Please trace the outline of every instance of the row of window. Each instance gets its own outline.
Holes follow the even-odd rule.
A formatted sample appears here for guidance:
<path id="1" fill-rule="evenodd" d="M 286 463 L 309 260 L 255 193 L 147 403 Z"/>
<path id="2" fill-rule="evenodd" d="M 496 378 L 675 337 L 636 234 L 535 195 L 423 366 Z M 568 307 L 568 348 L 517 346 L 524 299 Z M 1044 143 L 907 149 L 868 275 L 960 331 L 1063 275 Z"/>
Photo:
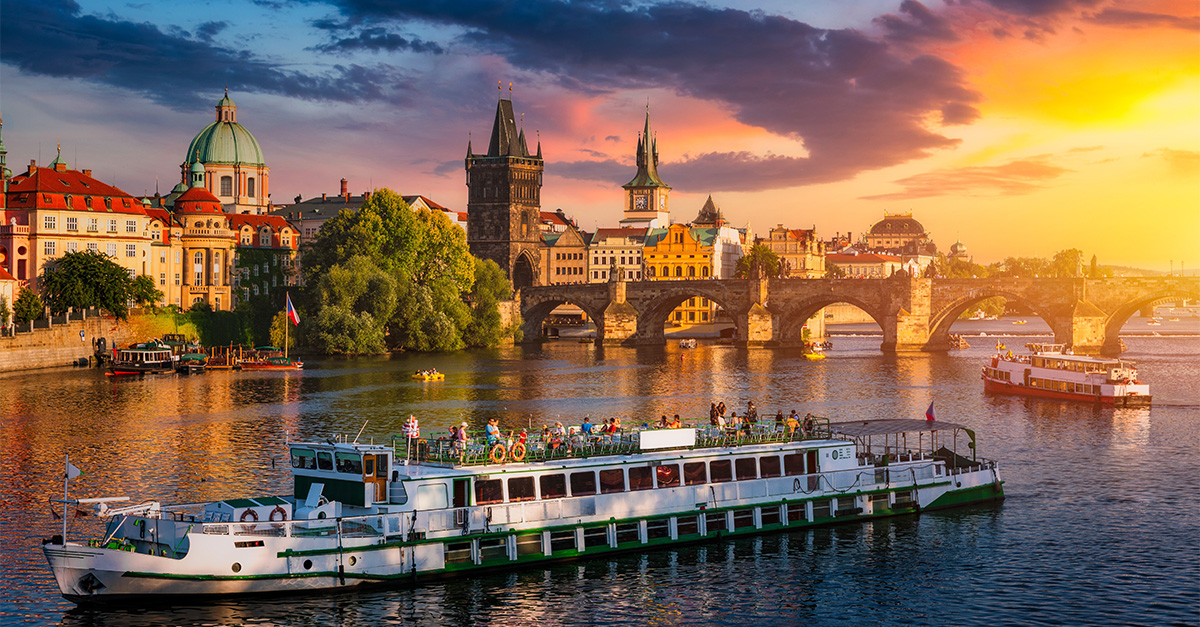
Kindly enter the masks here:
<path id="1" fill-rule="evenodd" d="M 53 215 L 47 215 L 43 216 L 43 230 L 57 230 L 57 216 Z M 79 230 L 79 218 L 76 216 L 67 216 L 65 219 L 65 225 L 66 231 L 74 232 Z M 99 232 L 99 219 L 88 217 L 86 223 L 88 232 Z M 125 233 L 136 233 L 138 225 L 136 220 L 125 220 Z M 107 232 L 112 233 L 118 232 L 118 219 L 107 219 Z"/>
<path id="2" fill-rule="evenodd" d="M 220 195 L 228 197 L 233 195 L 233 178 L 230 176 L 222 176 L 220 179 Z M 256 180 L 252 177 L 248 177 L 246 183 L 246 196 L 256 196 Z"/>
<path id="3" fill-rule="evenodd" d="M 474 493 L 476 505 L 593 495 L 707 484 L 807 474 L 805 453 L 800 452 L 781 456 L 775 455 L 758 458 L 751 457 L 703 462 L 687 462 L 681 465 L 675 464 L 579 471 L 566 474 L 548 474 L 537 477 L 536 487 L 534 477 L 515 477 L 507 479 L 479 479 L 475 481 Z M 815 454 L 809 461 L 815 466 Z"/>
<path id="4" fill-rule="evenodd" d="M 637 270 L 629 270 L 625 275 L 627 279 L 637 280 L 641 280 L 642 276 L 641 272 Z M 607 270 L 603 271 L 593 271 L 592 279 L 607 279 L 609 274 Z"/>
<path id="5" fill-rule="evenodd" d="M 579 260 L 584 259 L 584 254 L 575 252 L 569 253 L 563 253 L 561 252 L 556 254 L 555 260 Z"/>
<path id="6" fill-rule="evenodd" d="M 58 254 L 57 241 L 45 241 L 43 251 L 45 256 L 53 256 Z M 137 244 L 125 244 L 125 257 L 130 258 L 137 258 Z M 114 258 L 118 258 L 118 244 L 112 243 L 108 243 L 105 250 L 105 254 Z M 79 242 L 73 241 L 64 242 L 64 252 L 78 252 L 79 248 Z M 93 252 L 99 252 L 97 242 L 86 242 L 86 250 Z"/>
<path id="7" fill-rule="evenodd" d="M 985 373 L 989 378 L 1007 381 L 1011 381 L 1011 374 L 1009 371 L 987 367 L 985 367 Z"/>
<path id="8" fill-rule="evenodd" d="M 647 277 L 653 277 L 657 276 L 683 278 L 683 277 L 694 278 L 708 278 L 710 275 L 710 270 L 708 266 L 701 266 L 698 270 L 696 266 L 682 266 L 664 266 L 661 270 L 651 265 L 647 270 Z"/>
<path id="9" fill-rule="evenodd" d="M 1029 383 L 1030 387 L 1071 393 L 1094 394 L 1100 394 L 1101 390 L 1101 386 L 1088 384 L 1068 382 L 1036 378 L 1030 378 Z"/>
<path id="10" fill-rule="evenodd" d="M 555 275 L 576 275 L 583 274 L 583 267 L 562 267 L 560 266 L 555 268 Z"/>
<path id="11" fill-rule="evenodd" d="M 610 257 L 602 256 L 593 258 L 592 264 L 607 266 L 615 263 L 619 263 L 619 265 L 635 265 L 643 263 L 640 255 L 636 257 L 632 256 Z"/>

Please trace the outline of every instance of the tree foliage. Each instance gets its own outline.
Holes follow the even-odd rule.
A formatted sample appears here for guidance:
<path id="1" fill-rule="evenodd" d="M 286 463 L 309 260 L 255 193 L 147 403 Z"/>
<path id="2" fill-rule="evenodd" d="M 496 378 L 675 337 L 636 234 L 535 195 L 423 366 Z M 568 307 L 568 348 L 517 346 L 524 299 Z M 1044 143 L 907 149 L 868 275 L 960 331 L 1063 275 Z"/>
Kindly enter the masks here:
<path id="1" fill-rule="evenodd" d="M 289 328 L 291 324 L 286 312 L 279 312 L 273 318 L 270 327 L 269 333 L 271 345 L 280 347 L 289 350 L 293 349 L 296 344 L 296 334 L 293 329 Z"/>
<path id="2" fill-rule="evenodd" d="M 119 319 L 126 319 L 128 312 L 128 304 L 134 293 L 134 282 L 127 270 L 107 256 L 94 251 L 80 251 L 68 253 L 46 264 L 40 278 L 41 291 L 53 314 L 59 315 L 71 308 L 82 309 L 92 307 L 100 307 Z"/>
<path id="3" fill-rule="evenodd" d="M 11 319 L 11 312 L 9 308 L 6 296 L 0 295 L 0 327 L 5 327 L 9 326 Z"/>
<path id="4" fill-rule="evenodd" d="M 735 271 L 735 278 L 758 278 L 775 277 L 780 275 L 780 257 L 767 246 L 762 244 L 756 244 L 751 249 L 749 253 L 738 259 Z"/>
<path id="5" fill-rule="evenodd" d="M 513 334 L 515 322 L 506 327 L 502 323 L 498 307 L 498 302 L 512 298 L 512 287 L 502 269 L 493 260 L 485 260 L 476 263 L 474 287 L 470 295 L 471 309 L 471 319 L 463 332 L 463 340 L 468 346 L 479 347 L 493 347 L 498 345 L 503 338 Z"/>
<path id="6" fill-rule="evenodd" d="M 42 300 L 36 293 L 29 289 L 23 287 L 13 304 L 14 316 L 16 324 L 25 324 L 31 321 L 39 318 L 43 315 L 44 305 Z"/>
<path id="7" fill-rule="evenodd" d="M 130 297 L 133 301 L 141 306 L 152 306 L 162 301 L 164 296 L 162 291 L 158 290 L 152 277 L 148 275 L 141 275 L 132 280 Z"/>

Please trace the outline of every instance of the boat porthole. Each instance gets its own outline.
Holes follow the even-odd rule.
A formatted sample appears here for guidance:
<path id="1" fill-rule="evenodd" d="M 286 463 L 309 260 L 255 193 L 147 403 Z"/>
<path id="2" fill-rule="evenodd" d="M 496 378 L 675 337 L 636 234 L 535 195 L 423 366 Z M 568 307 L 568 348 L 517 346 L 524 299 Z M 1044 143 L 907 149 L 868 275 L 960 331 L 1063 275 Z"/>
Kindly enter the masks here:
<path id="1" fill-rule="evenodd" d="M 240 572 L 241 568 L 241 567 L 240 563 L 239 563 L 234 562 L 231 568 L 234 573 Z"/>
<path id="2" fill-rule="evenodd" d="M 318 519 L 324 519 L 327 517 L 325 512 L 319 512 L 317 516 Z"/>
<path id="3" fill-rule="evenodd" d="M 304 570 L 308 570 L 312 568 L 312 561 L 310 560 L 305 560 L 303 564 Z"/>
<path id="4" fill-rule="evenodd" d="M 350 556 L 348 562 L 349 560 L 349 565 L 354 566 L 357 562 L 357 558 L 354 556 Z"/>

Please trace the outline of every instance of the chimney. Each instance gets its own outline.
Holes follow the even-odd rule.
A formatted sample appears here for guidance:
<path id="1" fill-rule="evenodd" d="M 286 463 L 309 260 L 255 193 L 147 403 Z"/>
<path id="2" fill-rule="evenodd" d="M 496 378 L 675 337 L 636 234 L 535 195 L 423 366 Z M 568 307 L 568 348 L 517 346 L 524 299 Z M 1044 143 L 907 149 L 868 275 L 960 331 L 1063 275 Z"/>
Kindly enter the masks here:
<path id="1" fill-rule="evenodd" d="M 364 199 L 364 203 L 365 202 L 369 200 L 371 196 L 371 192 L 369 191 L 365 191 L 363 195 Z"/>
<path id="2" fill-rule="evenodd" d="M 295 198 L 294 202 L 298 204 L 299 203 L 301 202 L 302 198 L 302 196 L 298 194 Z"/>
<path id="3" fill-rule="evenodd" d="M 29 169 L 29 173 L 32 174 L 36 172 L 37 170 L 36 160 L 31 159 L 30 162 Z"/>
<path id="4" fill-rule="evenodd" d="M 90 169 L 82 169 L 82 174 L 87 177 L 92 177 L 92 170 Z"/>
<path id="5" fill-rule="evenodd" d="M 341 184 L 341 190 L 340 194 L 344 197 L 348 197 L 348 182 L 346 178 L 342 178 L 340 182 Z"/>
<path id="6" fill-rule="evenodd" d="M 327 199 L 327 195 L 326 193 L 322 193 L 322 201 L 326 201 Z"/>

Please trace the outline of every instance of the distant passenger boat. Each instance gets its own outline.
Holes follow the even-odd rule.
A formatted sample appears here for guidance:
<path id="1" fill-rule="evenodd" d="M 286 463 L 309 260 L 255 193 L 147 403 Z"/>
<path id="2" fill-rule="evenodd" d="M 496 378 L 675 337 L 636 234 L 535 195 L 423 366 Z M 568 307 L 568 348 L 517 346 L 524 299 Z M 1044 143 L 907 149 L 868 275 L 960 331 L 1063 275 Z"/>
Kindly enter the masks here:
<path id="1" fill-rule="evenodd" d="M 1023 319 L 1019 320 L 1017 320 L 1012 322 L 1012 324 L 1017 325 L 1023 325 L 1027 324 L 1027 321 Z"/>
<path id="2" fill-rule="evenodd" d="M 63 501 L 98 505 L 105 529 L 87 541 L 68 541 L 63 535 L 45 539 L 42 548 L 63 596 L 76 603 L 130 604 L 175 599 L 201 604 L 216 596 L 330 590 L 373 585 L 394 585 L 556 561 L 608 556 L 615 553 L 886 517 L 1004 499 L 996 462 L 975 456 L 975 432 L 963 426 L 939 421 L 891 419 L 833 423 L 810 415 L 801 424 L 756 424 L 749 430 L 729 431 L 715 427 L 658 429 L 591 435 L 555 436 L 551 441 L 503 443 L 435 441 L 394 438 L 391 446 L 329 440 L 288 443 L 294 486 L 286 495 L 228 499 L 191 505 L 167 505 L 154 500 L 119 508 L 109 507 L 123 497 Z"/>
<path id="3" fill-rule="evenodd" d="M 271 346 L 262 346 L 254 348 L 255 353 L 250 356 L 243 358 L 240 364 L 242 370 L 299 370 L 303 368 L 303 364 L 298 358 L 290 358 L 282 354 L 281 349 Z"/>
<path id="4" fill-rule="evenodd" d="M 1010 350 L 1007 354 L 993 356 L 982 372 L 986 391 L 1121 406 L 1150 405 L 1152 401 L 1148 385 L 1141 382 L 1133 363 L 1124 360 L 1063 354 L 1063 344 L 1027 344 L 1032 351 L 1031 355 L 1014 356 Z"/>

